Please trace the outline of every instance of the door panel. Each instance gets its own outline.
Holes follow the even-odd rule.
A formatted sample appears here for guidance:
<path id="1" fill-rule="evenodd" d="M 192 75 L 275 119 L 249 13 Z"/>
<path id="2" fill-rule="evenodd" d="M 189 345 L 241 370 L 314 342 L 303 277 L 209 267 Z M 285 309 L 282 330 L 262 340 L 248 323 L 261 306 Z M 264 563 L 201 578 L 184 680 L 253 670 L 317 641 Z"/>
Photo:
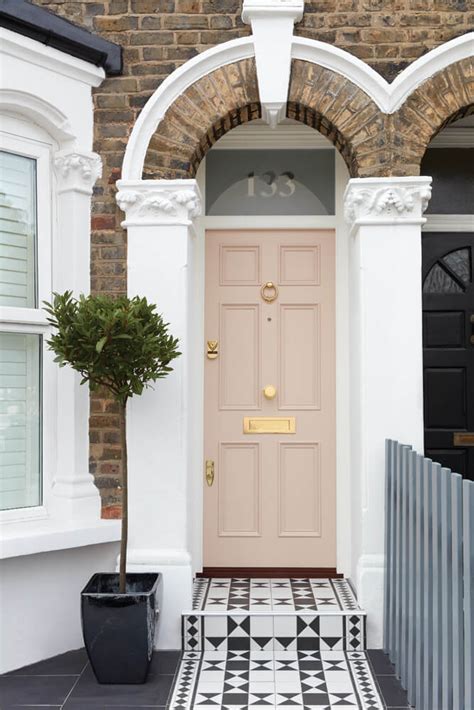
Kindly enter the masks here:
<path id="1" fill-rule="evenodd" d="M 257 443 L 252 444 L 236 443 L 220 443 L 219 470 L 219 536 L 231 535 L 235 537 L 260 535 L 261 501 L 260 467 L 259 462 L 259 447 Z"/>
<path id="2" fill-rule="evenodd" d="M 302 537 L 300 536 L 321 537 L 321 497 L 320 474 L 320 459 L 319 444 L 313 444 L 280 444 L 279 499 L 279 535 L 284 536 Z"/>
<path id="3" fill-rule="evenodd" d="M 423 234 L 423 321 L 424 377 L 425 449 L 426 455 L 468 478 L 474 479 L 474 446 L 456 446 L 454 435 L 459 432 L 474 432 L 474 285 L 473 278 L 474 234 L 446 233 Z"/>
<path id="4" fill-rule="evenodd" d="M 259 304 L 220 304 L 220 376 L 219 395 L 220 409 L 256 409 L 259 405 L 258 384 L 260 380 L 259 311 Z"/>
<path id="5" fill-rule="evenodd" d="M 279 409 L 320 409 L 320 376 L 321 356 L 319 351 L 320 337 L 320 328 L 319 305 L 281 305 L 280 310 L 279 374 L 280 390 Z"/>
<path id="6" fill-rule="evenodd" d="M 206 339 L 218 341 L 218 357 L 205 360 L 205 458 L 215 462 L 215 480 L 212 486 L 204 486 L 204 566 L 209 567 L 336 567 L 335 472 L 335 261 L 333 232 L 323 231 L 211 231 L 206 234 Z M 264 290 L 270 301 L 263 299 L 261 286 L 270 281 L 277 287 Z M 252 417 L 250 433 L 244 433 L 244 418 Z M 263 390 L 270 385 L 276 390 L 275 397 L 265 396 Z M 257 428 L 263 424 L 275 433 L 260 433 Z"/>

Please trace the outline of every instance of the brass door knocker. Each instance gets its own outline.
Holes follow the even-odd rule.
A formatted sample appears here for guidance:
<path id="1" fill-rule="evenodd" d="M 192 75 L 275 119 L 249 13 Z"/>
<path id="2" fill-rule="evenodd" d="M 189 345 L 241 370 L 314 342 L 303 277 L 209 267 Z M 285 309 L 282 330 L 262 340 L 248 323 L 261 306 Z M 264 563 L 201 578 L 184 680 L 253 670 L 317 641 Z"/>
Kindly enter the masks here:
<path id="1" fill-rule="evenodd" d="M 264 301 L 270 303 L 274 301 L 278 296 L 278 287 L 272 282 L 270 281 L 261 286 L 261 295 Z"/>

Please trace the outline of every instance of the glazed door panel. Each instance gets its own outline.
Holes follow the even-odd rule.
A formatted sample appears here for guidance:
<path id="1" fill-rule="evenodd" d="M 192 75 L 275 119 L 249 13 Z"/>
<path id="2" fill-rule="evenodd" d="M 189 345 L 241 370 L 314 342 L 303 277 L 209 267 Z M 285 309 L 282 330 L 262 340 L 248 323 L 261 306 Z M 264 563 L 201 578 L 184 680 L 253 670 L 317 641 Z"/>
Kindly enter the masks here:
<path id="1" fill-rule="evenodd" d="M 217 341 L 217 357 L 205 358 L 205 459 L 214 461 L 214 485 L 204 485 L 204 566 L 209 567 L 336 567 L 335 435 L 335 271 L 334 232 L 325 231 L 209 231 L 206 235 L 206 341 Z M 245 433 L 244 418 L 250 419 L 248 426 L 251 433 Z M 273 429 L 273 433 L 263 433 L 260 428 Z M 262 292 L 263 284 L 273 283 Z"/>

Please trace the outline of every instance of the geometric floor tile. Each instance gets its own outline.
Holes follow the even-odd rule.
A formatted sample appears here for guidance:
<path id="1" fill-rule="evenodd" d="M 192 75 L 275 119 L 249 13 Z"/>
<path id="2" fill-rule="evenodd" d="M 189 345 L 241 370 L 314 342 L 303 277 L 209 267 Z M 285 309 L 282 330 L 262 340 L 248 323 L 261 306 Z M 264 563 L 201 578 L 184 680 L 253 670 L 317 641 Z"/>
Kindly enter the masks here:
<path id="1" fill-rule="evenodd" d="M 366 615 L 360 608 L 349 584 L 343 579 L 290 578 L 274 579 L 246 578 L 200 578 L 195 581 L 193 597 L 193 610 L 182 614 L 182 649 L 186 651 L 362 651 L 366 648 Z M 340 698 L 341 705 L 346 699 Z"/>
<path id="2" fill-rule="evenodd" d="M 265 613 L 319 611 L 338 612 L 360 612 L 357 600 L 347 580 L 343 579 L 295 578 L 270 579 L 250 578 L 197 578 L 194 583 L 193 604 L 193 611 L 225 613 L 233 611 L 242 612 L 261 612 Z"/>
<path id="3" fill-rule="evenodd" d="M 183 655 L 168 710 L 248 710 L 288 710 L 298 708 L 310 710 L 327 710 L 334 708 L 358 708 L 362 710 L 383 710 L 384 706 L 378 691 L 364 652 L 324 650 L 320 651 L 306 650 L 271 651 L 244 649 L 229 649 L 225 650 L 187 651 Z"/>

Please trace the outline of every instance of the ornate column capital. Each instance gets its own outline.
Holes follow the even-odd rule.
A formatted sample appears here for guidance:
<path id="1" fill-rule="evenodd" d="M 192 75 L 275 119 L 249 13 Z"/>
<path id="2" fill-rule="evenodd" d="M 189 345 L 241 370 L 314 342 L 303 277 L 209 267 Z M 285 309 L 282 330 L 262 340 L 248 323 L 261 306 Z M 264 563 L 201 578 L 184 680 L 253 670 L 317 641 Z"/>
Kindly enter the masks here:
<path id="1" fill-rule="evenodd" d="M 91 195 L 94 184 L 101 175 L 102 171 L 102 162 L 100 156 L 93 152 L 69 151 L 57 151 L 54 156 L 54 166 L 58 184 L 58 193 L 73 191 Z"/>
<path id="2" fill-rule="evenodd" d="M 117 181 L 118 190 L 116 200 L 121 210 L 125 211 L 126 219 L 121 225 L 125 227 L 141 225 L 191 225 L 193 219 L 201 214 L 201 198 L 196 179 L 183 179 L 171 180 L 159 179 L 161 180 Z"/>
<path id="3" fill-rule="evenodd" d="M 416 224 L 421 225 L 427 220 L 422 216 L 428 205 L 431 195 L 431 177 L 383 177 L 381 178 L 356 178 L 349 180 L 344 197 L 344 209 L 345 219 L 351 226 L 393 224 Z"/>

